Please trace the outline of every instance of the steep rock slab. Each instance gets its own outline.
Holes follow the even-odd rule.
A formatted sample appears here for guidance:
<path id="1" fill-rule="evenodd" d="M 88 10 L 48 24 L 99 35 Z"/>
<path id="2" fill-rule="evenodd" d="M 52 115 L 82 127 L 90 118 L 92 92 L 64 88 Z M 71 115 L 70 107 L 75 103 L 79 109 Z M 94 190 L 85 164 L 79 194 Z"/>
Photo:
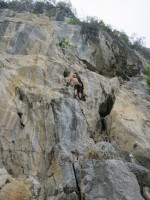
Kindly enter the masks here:
<path id="1" fill-rule="evenodd" d="M 150 159 L 149 161 L 150 155 L 150 97 L 144 89 L 139 87 L 138 82 L 136 85 L 132 82 L 130 82 L 130 83 L 123 86 L 122 87 L 116 95 L 116 100 L 112 110 L 110 114 L 112 122 L 111 123 L 110 129 L 108 131 L 110 134 L 111 139 L 116 142 L 116 144 L 121 148 L 119 149 L 125 150 L 131 153 L 132 153 L 135 158 L 136 159 L 132 162 L 138 162 L 149 169 L 150 169 Z"/>
<path id="2" fill-rule="evenodd" d="M 97 72 L 103 75 L 112 77 L 117 75 L 121 76 L 125 78 L 124 72 L 131 77 L 140 73 L 140 69 L 143 69 L 144 67 L 143 57 L 138 55 L 137 53 L 111 32 L 99 31 L 97 27 L 92 27 L 92 25 L 85 23 L 82 25 L 68 25 L 67 23 L 57 22 L 56 25 L 57 33 L 56 33 L 58 37 L 61 45 L 62 37 L 72 45 L 76 45 L 77 47 L 75 53 L 78 58 L 86 65 L 89 70 Z"/>

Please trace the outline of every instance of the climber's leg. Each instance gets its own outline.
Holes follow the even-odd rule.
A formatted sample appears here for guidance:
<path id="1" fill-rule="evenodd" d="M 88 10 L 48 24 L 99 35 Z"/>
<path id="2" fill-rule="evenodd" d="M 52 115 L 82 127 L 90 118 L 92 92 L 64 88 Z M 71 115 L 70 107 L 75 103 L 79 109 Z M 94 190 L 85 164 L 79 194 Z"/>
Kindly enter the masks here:
<path id="1" fill-rule="evenodd" d="M 74 96 L 76 99 L 77 93 L 77 85 L 75 85 L 74 88 Z"/>
<path id="2" fill-rule="evenodd" d="M 78 89 L 77 89 L 79 97 L 80 101 L 82 97 L 81 89 L 82 89 L 80 85 L 78 85 Z"/>

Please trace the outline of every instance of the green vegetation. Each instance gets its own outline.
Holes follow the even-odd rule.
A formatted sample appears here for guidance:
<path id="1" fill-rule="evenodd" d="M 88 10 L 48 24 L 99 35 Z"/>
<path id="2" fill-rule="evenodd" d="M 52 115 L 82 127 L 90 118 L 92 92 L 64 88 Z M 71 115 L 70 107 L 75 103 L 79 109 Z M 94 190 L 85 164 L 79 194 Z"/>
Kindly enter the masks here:
<path id="1" fill-rule="evenodd" d="M 101 31 L 112 32 L 112 30 L 110 26 L 109 25 L 105 25 L 103 21 L 98 19 L 94 17 L 87 16 L 85 20 L 82 22 L 81 27 L 81 34 L 84 35 L 85 40 L 87 41 L 89 39 L 95 43 L 96 44 L 98 44 L 100 41 L 99 36 L 99 32 Z"/>
<path id="2" fill-rule="evenodd" d="M 72 5 L 70 1 L 65 2 L 67 1 L 61 1 L 57 3 L 57 6 L 60 7 L 64 8 L 68 8 L 72 9 Z"/>
<path id="3" fill-rule="evenodd" d="M 0 0 L 0 9 L 7 9 L 5 8 L 12 10 L 20 12 L 26 11 L 29 12 L 37 13 L 37 14 L 46 12 L 50 11 L 53 6 L 54 8 L 54 0 L 37 1 L 31 0 L 14 0 L 10 1 L 6 0 Z"/>
<path id="4" fill-rule="evenodd" d="M 26 11 L 31 12 L 37 15 L 40 14 L 45 13 L 49 18 L 54 17 L 56 18 L 56 21 L 63 21 L 65 17 L 69 18 L 67 24 L 74 25 L 81 25 L 81 34 L 84 34 L 86 39 L 90 39 L 96 43 L 99 42 L 99 31 L 105 31 L 111 34 L 112 37 L 116 37 L 128 45 L 132 48 L 138 50 L 142 47 L 144 46 L 144 37 L 137 37 L 135 33 L 131 38 L 123 31 L 119 31 L 115 29 L 114 29 L 109 25 L 104 23 L 104 21 L 92 16 L 87 16 L 84 20 L 80 20 L 80 19 L 76 17 L 76 12 L 71 3 L 70 0 L 66 0 L 60 1 L 57 4 L 55 0 L 36 0 L 38 1 L 32 0 L 0 0 L 0 9 L 10 9 L 15 11 L 22 12 Z"/>
<path id="5" fill-rule="evenodd" d="M 144 46 L 144 42 L 145 38 L 143 37 L 137 37 L 132 43 L 132 47 L 137 50 Z"/>
<path id="6" fill-rule="evenodd" d="M 150 66 L 146 66 L 145 69 L 146 75 L 147 73 L 147 80 L 146 83 L 147 81 L 147 85 L 150 89 Z"/>
<path id="7" fill-rule="evenodd" d="M 129 38 L 127 34 L 123 31 L 118 33 L 120 34 L 118 35 L 126 44 L 131 45 L 130 39 Z"/>
<path id="8" fill-rule="evenodd" d="M 99 20 L 97 17 L 87 16 L 85 20 L 82 22 L 88 24 L 90 26 L 94 27 L 94 26 L 98 28 L 100 30 L 109 31 L 107 32 L 112 32 L 112 29 L 110 25 L 106 25 L 103 21 L 104 20 Z"/>
<path id="9" fill-rule="evenodd" d="M 70 41 L 68 41 L 63 37 L 60 43 L 60 45 L 62 48 L 66 48 L 67 47 L 72 50 L 73 50 L 77 49 L 77 45 L 72 45 L 68 42 Z"/>
<path id="10" fill-rule="evenodd" d="M 49 17 L 52 17 L 56 15 L 56 8 L 53 8 L 50 10 L 51 11 L 45 14 Z"/>
<path id="11" fill-rule="evenodd" d="M 72 6 L 70 2 L 67 3 L 64 1 L 59 2 L 56 4 L 55 0 L 43 0 L 45 1 L 39 0 L 36 1 L 32 0 L 11 0 L 13 1 L 5 0 L 0 0 L 0 9 L 8 9 L 20 12 L 25 12 L 23 11 L 31 12 L 35 14 L 40 14 L 44 13 L 48 16 L 54 16 L 56 13 L 56 9 L 62 10 L 64 15 L 68 15 L 67 14 L 73 17 L 73 16 L 75 17 L 72 10 Z"/>
<path id="12" fill-rule="evenodd" d="M 86 19 L 81 22 L 81 27 L 82 25 L 81 32 L 82 34 L 86 35 L 86 39 L 90 39 L 96 43 L 98 42 L 99 35 L 99 31 L 103 31 L 107 32 L 111 34 L 111 36 L 116 37 L 120 40 L 122 41 L 129 46 L 129 47 L 134 49 L 137 50 L 141 49 L 144 45 L 144 37 L 137 37 L 134 33 L 132 37 L 130 37 L 123 31 L 119 31 L 116 29 L 114 29 L 110 26 L 112 25 L 105 24 L 103 20 L 99 20 L 97 17 L 87 16 Z M 127 48 L 123 51 L 127 51 L 126 53 L 128 53 L 128 52 Z"/>
<path id="13" fill-rule="evenodd" d="M 148 76 L 147 79 L 147 85 L 150 89 L 150 76 Z"/>
<path id="14" fill-rule="evenodd" d="M 75 19 L 71 19 L 67 21 L 67 24 L 74 25 L 81 25 L 83 23 L 77 18 L 73 18 Z"/>

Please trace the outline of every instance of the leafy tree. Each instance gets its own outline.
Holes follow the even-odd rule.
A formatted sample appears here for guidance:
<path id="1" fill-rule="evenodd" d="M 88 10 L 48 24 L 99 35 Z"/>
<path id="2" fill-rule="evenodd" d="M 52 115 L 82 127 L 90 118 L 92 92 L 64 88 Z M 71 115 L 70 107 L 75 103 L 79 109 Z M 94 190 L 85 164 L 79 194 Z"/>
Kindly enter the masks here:
<path id="1" fill-rule="evenodd" d="M 49 10 L 51 11 L 48 11 L 46 15 L 49 17 L 52 17 L 56 15 L 56 7 L 54 7 Z"/>
<path id="2" fill-rule="evenodd" d="M 90 26 L 94 28 L 94 27 L 100 30 L 109 31 L 107 32 L 112 32 L 112 28 L 111 25 L 106 25 L 103 20 L 99 20 L 97 17 L 91 16 L 87 16 L 85 20 L 84 19 L 83 23 L 86 23 Z"/>
<path id="3" fill-rule="evenodd" d="M 43 2 L 38 1 L 36 2 L 35 3 L 33 12 L 36 13 L 41 13 L 39 14 L 43 13 L 46 7 L 46 4 Z"/>
<path id="4" fill-rule="evenodd" d="M 57 7 L 67 8 L 72 9 L 72 5 L 70 1 L 60 1 L 57 3 Z"/>
<path id="5" fill-rule="evenodd" d="M 8 3 L 3 0 L 0 0 L 0 9 L 4 9 L 8 8 Z"/>
<path id="6" fill-rule="evenodd" d="M 84 22 L 94 24 L 98 24 L 99 22 L 98 18 L 93 16 L 86 16 L 85 20 L 84 21 Z"/>
<path id="7" fill-rule="evenodd" d="M 37 13 L 41 13 L 45 12 L 46 13 L 50 12 L 51 8 L 53 8 L 55 4 L 55 0 L 46 0 L 42 1 L 38 0 L 39 1 L 31 0 L 13 0 L 9 1 L 5 0 L 0 0 L 0 8 L 3 9 L 7 8 L 13 10 L 20 12 L 26 11 L 31 12 Z"/>
<path id="8" fill-rule="evenodd" d="M 121 32 L 119 32 L 119 36 L 126 44 L 130 45 L 130 43 L 131 45 L 130 40 L 127 34 L 123 31 Z"/>
<path id="9" fill-rule="evenodd" d="M 101 28 L 99 28 L 97 19 L 88 16 L 82 23 L 81 30 L 81 34 L 85 36 L 84 39 L 85 37 L 85 41 L 87 41 L 89 39 L 95 43 L 99 43 L 99 29 Z"/>
<path id="10" fill-rule="evenodd" d="M 145 42 L 145 37 L 138 37 L 136 33 L 133 33 L 133 34 L 130 39 L 132 44 L 132 47 L 137 50 L 144 46 Z"/>

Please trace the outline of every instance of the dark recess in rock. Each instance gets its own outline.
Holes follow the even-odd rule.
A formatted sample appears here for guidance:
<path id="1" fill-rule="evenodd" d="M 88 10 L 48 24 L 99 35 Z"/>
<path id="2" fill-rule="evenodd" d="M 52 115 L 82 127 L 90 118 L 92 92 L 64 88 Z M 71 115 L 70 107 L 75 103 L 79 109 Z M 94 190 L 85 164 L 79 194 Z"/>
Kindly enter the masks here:
<path id="1" fill-rule="evenodd" d="M 100 117 L 104 118 L 105 117 L 110 114 L 111 111 L 115 100 L 115 97 L 114 97 L 110 95 L 108 95 L 103 103 L 100 105 L 99 110 Z"/>

